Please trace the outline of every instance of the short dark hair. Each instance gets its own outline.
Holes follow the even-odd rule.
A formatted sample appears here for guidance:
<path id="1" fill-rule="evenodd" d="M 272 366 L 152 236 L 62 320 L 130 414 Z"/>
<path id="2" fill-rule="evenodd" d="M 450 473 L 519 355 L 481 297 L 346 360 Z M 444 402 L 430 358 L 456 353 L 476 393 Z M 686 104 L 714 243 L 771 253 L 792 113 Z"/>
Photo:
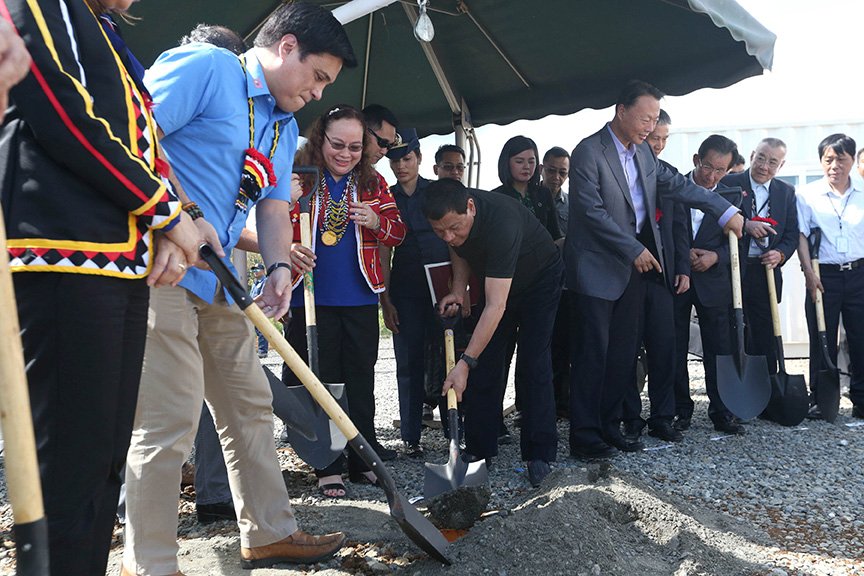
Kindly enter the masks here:
<path id="1" fill-rule="evenodd" d="M 398 129 L 399 124 L 398 120 L 393 112 L 384 106 L 377 104 L 371 104 L 363 108 L 362 112 L 366 120 L 367 125 L 374 130 L 380 128 L 385 121 Z"/>
<path id="2" fill-rule="evenodd" d="M 626 108 L 631 107 L 639 97 L 647 95 L 652 97 L 659 101 L 666 95 L 663 92 L 649 83 L 639 80 L 630 80 L 625 85 L 620 92 L 616 101 L 616 107 L 621 104 Z"/>
<path id="3" fill-rule="evenodd" d="M 747 164 L 746 163 L 746 158 L 738 151 L 732 162 L 732 166 L 743 165 Z"/>
<path id="4" fill-rule="evenodd" d="M 430 220 L 439 220 L 451 211 L 460 214 L 465 214 L 467 210 L 468 190 L 460 181 L 448 178 L 431 182 L 426 189 L 423 201 L 422 210 L 426 218 Z"/>
<path id="5" fill-rule="evenodd" d="M 837 133 L 828 136 L 820 142 L 818 149 L 820 162 L 827 148 L 829 148 L 839 155 L 846 153 L 850 155 L 853 159 L 856 157 L 856 144 L 855 140 L 841 133 Z"/>
<path id="6" fill-rule="evenodd" d="M 536 143 L 531 139 L 521 135 L 510 138 L 505 144 L 500 153 L 498 163 L 498 175 L 502 184 L 509 186 L 513 183 L 509 162 L 512 157 L 527 150 L 533 150 L 535 156 L 535 160 L 539 160 L 539 155 Z M 529 181 L 529 185 L 539 185 L 540 177 L 539 172 L 536 168 Z"/>
<path id="7" fill-rule="evenodd" d="M 456 153 L 460 154 L 464 162 L 466 156 L 465 152 L 461 147 L 457 145 L 451 144 L 444 144 L 439 147 L 434 156 L 435 164 L 439 164 L 442 160 L 444 154 L 451 153 Z"/>
<path id="8" fill-rule="evenodd" d="M 179 44 L 184 45 L 196 42 L 205 43 L 229 50 L 235 54 L 239 55 L 245 52 L 248 48 L 242 37 L 236 32 L 224 26 L 199 23 L 186 35 L 181 38 Z"/>
<path id="9" fill-rule="evenodd" d="M 704 159 L 708 152 L 713 150 L 721 155 L 731 154 L 730 162 L 727 169 L 735 165 L 735 160 L 739 155 L 736 143 L 727 137 L 717 134 L 712 134 L 702 142 L 698 150 L 698 155 L 700 159 Z"/>
<path id="10" fill-rule="evenodd" d="M 857 159 L 859 163 L 860 162 L 864 161 L 864 148 L 863 148 L 858 151 L 858 155 Z"/>
<path id="11" fill-rule="evenodd" d="M 661 108 L 659 114 L 657 122 L 657 126 L 664 125 L 672 125 L 671 118 L 667 112 Z"/>
<path id="12" fill-rule="evenodd" d="M 357 61 L 349 39 L 342 25 L 333 15 L 331 11 L 309 3 L 299 2 L 281 5 L 269 16 L 262 26 L 254 41 L 255 47 L 269 47 L 278 42 L 287 34 L 296 36 L 299 46 L 301 60 L 310 54 L 330 54 L 340 59 L 344 68 L 356 67 Z"/>
<path id="13" fill-rule="evenodd" d="M 556 146 L 551 148 L 544 154 L 543 159 L 543 163 L 547 162 L 551 158 L 570 158 L 570 154 L 566 150 L 561 147 Z"/>

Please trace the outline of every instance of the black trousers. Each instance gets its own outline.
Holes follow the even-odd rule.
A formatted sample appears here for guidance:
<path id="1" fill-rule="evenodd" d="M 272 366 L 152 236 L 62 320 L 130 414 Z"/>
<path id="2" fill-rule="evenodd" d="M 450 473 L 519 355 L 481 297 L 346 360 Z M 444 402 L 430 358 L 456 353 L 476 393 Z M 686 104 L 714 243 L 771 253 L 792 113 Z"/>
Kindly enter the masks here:
<path id="1" fill-rule="evenodd" d="M 517 357 L 516 371 L 524 384 L 522 399 L 521 454 L 523 460 L 543 460 L 551 463 L 556 459 L 557 435 L 550 348 L 553 324 L 561 292 L 563 265 L 559 262 L 554 269 L 544 271 L 522 297 L 509 300 L 504 314 L 488 345 L 478 359 L 478 367 L 470 372 L 467 389 L 463 395 L 466 451 L 480 459 L 497 455 L 497 440 L 501 418 L 501 371 L 505 360 L 508 337 L 517 324 L 519 353 Z"/>
<path id="2" fill-rule="evenodd" d="M 673 296 L 658 273 L 651 272 L 643 275 L 645 282 L 645 291 L 644 304 L 640 321 L 640 340 L 645 345 L 647 364 L 647 382 L 650 407 L 649 425 L 661 420 L 671 421 L 675 416 L 674 364 L 676 348 L 676 342 L 674 326 Z M 637 423 L 642 426 L 641 412 L 642 406 L 636 379 L 635 363 L 632 378 L 626 387 L 623 405 L 623 421 Z"/>
<path id="3" fill-rule="evenodd" d="M 562 292 L 560 301 L 554 324 L 551 350 L 553 377 L 553 384 L 557 415 L 569 415 L 570 371 L 570 363 L 572 355 L 572 344 L 570 318 L 570 310 L 573 293 L 565 288 Z"/>
<path id="4" fill-rule="evenodd" d="M 316 306 L 320 372 L 320 379 L 327 383 L 344 383 L 350 418 L 359 431 L 373 447 L 377 445 L 374 423 L 375 408 L 374 387 L 374 369 L 378 353 L 378 305 L 349 307 Z M 291 308 L 292 317 L 286 330 L 286 338 L 304 360 L 308 362 L 304 307 Z M 315 471 L 319 477 L 342 473 L 345 459 L 340 458 L 327 469 Z M 349 449 L 348 465 L 350 470 L 364 471 L 369 469 L 354 452 Z M 283 364 L 283 382 L 289 386 L 301 384 L 293 373 Z"/>
<path id="5" fill-rule="evenodd" d="M 730 306 L 704 306 L 692 286 L 686 293 L 674 297 L 675 328 L 676 332 L 675 385 L 675 414 L 683 418 L 691 418 L 694 410 L 694 403 L 690 395 L 689 378 L 687 363 L 689 344 L 691 310 L 695 306 L 698 318 L 703 350 L 703 363 L 707 394 L 709 398 L 708 417 L 715 423 L 725 421 L 732 417 L 721 400 L 717 387 L 716 355 L 729 355 L 733 354 L 731 331 Z"/>
<path id="6" fill-rule="evenodd" d="M 777 374 L 777 356 L 768 293 L 767 278 L 765 268 L 757 259 L 748 258 L 746 272 L 743 279 L 742 290 L 743 307 L 745 319 L 745 348 L 748 354 L 754 356 L 764 356 L 767 361 L 768 369 L 770 374 Z"/>
<path id="7" fill-rule="evenodd" d="M 569 440 L 571 449 L 598 446 L 607 438 L 619 435 L 623 400 L 627 386 L 632 385 L 638 348 L 638 319 L 642 309 L 646 282 L 633 268 L 628 284 L 620 298 L 614 301 L 578 294 L 571 310 L 571 327 L 578 340 L 571 365 L 570 396 L 570 427 Z"/>
<path id="8" fill-rule="evenodd" d="M 149 291 L 144 280 L 130 280 L 80 274 L 28 272 L 13 275 L 23 343 L 40 474 L 49 533 L 51 574 L 64 576 L 105 574 L 125 462 L 132 430 L 145 345 Z"/>
<path id="9" fill-rule="evenodd" d="M 845 272 L 823 265 L 820 270 L 822 283 L 825 290 L 823 294 L 823 305 L 825 313 L 827 339 L 830 356 L 836 367 L 839 321 L 842 316 L 849 346 L 850 360 L 850 399 L 855 406 L 864 409 L 864 330 L 864 268 L 860 267 Z M 818 339 L 814 304 L 808 294 L 805 300 L 805 310 L 808 326 L 810 346 L 810 380 L 811 392 L 815 401 L 815 387 L 818 371 L 822 366 L 820 343 Z"/>

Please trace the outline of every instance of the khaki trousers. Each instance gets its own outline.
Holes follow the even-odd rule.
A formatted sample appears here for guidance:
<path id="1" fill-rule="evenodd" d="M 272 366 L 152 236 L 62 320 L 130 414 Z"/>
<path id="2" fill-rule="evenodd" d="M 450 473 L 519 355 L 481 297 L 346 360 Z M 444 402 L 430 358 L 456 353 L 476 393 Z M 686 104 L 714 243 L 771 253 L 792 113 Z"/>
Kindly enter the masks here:
<path id="1" fill-rule="evenodd" d="M 127 509 L 123 565 L 135 574 L 162 575 L 178 572 L 177 552 L 178 498 L 181 466 L 190 453 L 201 412 L 202 398 L 212 412 L 225 459 L 243 547 L 255 547 L 274 543 L 298 530 L 275 451 L 271 392 L 257 356 L 253 328 L 237 306 L 227 306 L 221 292 L 211 305 L 182 288 L 165 287 L 151 291 L 146 348 L 136 415 L 126 471 Z"/>

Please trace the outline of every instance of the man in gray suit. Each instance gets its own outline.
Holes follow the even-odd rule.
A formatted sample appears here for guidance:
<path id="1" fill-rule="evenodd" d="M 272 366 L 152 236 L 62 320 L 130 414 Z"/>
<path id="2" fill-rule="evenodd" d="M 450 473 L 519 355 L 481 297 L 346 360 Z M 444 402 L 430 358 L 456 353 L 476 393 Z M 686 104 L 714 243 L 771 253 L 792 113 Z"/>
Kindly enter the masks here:
<path id="1" fill-rule="evenodd" d="M 570 230 L 565 243 L 567 286 L 577 294 L 572 323 L 579 339 L 572 363 L 570 410 L 570 448 L 572 456 L 582 459 L 604 458 L 614 455 L 615 449 L 634 452 L 639 446 L 625 440 L 620 431 L 622 399 L 636 359 L 639 316 L 643 308 L 645 276 L 665 274 L 657 258 L 664 248 L 656 222 L 658 199 L 671 199 L 701 210 L 740 237 L 744 221 L 737 209 L 728 202 L 669 169 L 658 161 L 646 140 L 658 120 L 663 93 L 649 84 L 631 80 L 618 97 L 613 120 L 596 133 L 580 142 L 571 155 L 570 190 Z M 674 329 L 671 319 L 668 327 L 670 334 Z"/>

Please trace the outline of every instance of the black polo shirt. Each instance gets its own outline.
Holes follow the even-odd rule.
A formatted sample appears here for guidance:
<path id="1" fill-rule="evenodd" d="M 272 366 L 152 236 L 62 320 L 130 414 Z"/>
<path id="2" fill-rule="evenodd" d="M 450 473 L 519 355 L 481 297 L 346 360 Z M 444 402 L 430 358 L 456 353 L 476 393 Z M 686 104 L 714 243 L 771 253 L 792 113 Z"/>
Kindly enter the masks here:
<path id="1" fill-rule="evenodd" d="M 560 261 L 560 253 L 550 234 L 533 214 L 517 200 L 498 193 L 469 189 L 469 196 L 475 202 L 476 214 L 472 229 L 463 245 L 454 248 L 455 253 L 465 259 L 478 276 L 494 278 L 512 278 L 509 299 L 518 298 L 537 281 L 543 278 L 545 272 L 555 267 Z"/>

